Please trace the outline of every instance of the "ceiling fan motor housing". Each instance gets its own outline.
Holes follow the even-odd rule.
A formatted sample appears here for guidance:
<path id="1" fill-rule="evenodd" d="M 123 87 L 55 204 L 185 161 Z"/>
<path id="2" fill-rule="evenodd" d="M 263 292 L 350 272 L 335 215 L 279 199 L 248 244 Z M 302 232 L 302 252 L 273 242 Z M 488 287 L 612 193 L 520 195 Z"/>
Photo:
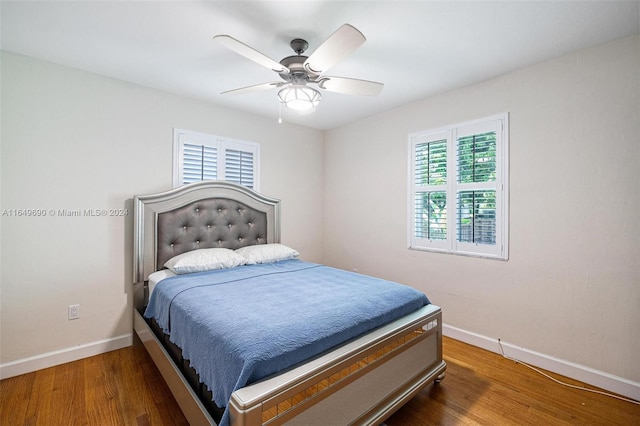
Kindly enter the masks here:
<path id="1" fill-rule="evenodd" d="M 292 82 L 295 84 L 304 84 L 315 81 L 319 75 L 309 71 L 304 68 L 303 64 L 307 60 L 307 56 L 301 55 L 295 55 L 284 58 L 279 62 L 289 69 L 290 73 L 281 73 L 279 74 L 282 79 L 288 82 Z"/>

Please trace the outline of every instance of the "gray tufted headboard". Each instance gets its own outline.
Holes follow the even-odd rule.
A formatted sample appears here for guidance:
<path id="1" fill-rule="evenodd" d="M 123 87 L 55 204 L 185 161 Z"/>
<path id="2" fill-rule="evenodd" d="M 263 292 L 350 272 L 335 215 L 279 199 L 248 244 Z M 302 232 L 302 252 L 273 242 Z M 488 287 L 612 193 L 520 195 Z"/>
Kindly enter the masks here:
<path id="1" fill-rule="evenodd" d="M 249 245 L 280 242 L 280 225 L 279 200 L 264 196 L 245 187 L 221 181 L 205 181 L 187 185 L 166 192 L 134 197 L 134 253 L 133 276 L 134 283 L 141 283 L 147 280 L 150 274 L 162 268 L 165 262 L 173 256 L 196 249 L 218 247 L 234 249 Z"/>
<path id="2" fill-rule="evenodd" d="M 219 247 L 232 249 L 236 249 L 247 245 L 264 244 L 267 240 L 267 220 L 266 213 L 252 208 L 241 202 L 223 198 L 211 198 L 199 201 L 195 201 L 178 209 L 158 214 L 157 225 L 158 235 L 156 268 L 161 269 L 166 261 L 179 254 L 196 249 Z"/>

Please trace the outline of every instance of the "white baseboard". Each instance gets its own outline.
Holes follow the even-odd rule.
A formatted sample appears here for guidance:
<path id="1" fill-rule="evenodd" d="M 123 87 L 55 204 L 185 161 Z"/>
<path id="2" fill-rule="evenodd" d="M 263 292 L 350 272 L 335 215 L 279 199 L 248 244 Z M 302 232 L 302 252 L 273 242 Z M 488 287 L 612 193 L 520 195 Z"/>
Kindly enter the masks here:
<path id="1" fill-rule="evenodd" d="M 500 340 L 505 355 L 536 367 L 568 377 L 640 402 L 640 383 L 616 376 L 578 364 L 526 349 Z M 500 350 L 497 339 L 495 339 L 445 324 L 443 324 L 443 335 L 483 349 L 500 354 Z"/>
<path id="2" fill-rule="evenodd" d="M 581 365 L 516 346 L 505 341 L 501 341 L 505 355 L 540 368 L 562 375 L 635 400 L 640 401 L 640 383 L 629 380 Z M 133 345 L 133 334 L 127 334 L 112 338 L 47 353 L 6 363 L 0 365 L 0 379 L 4 379 L 96 355 Z M 492 352 L 501 354 L 497 340 L 452 326 L 443 323 L 443 335 Z"/>
<path id="3" fill-rule="evenodd" d="M 4 379 L 73 361 L 115 350 L 133 345 L 133 334 L 127 334 L 107 339 L 47 353 L 2 364 L 0 364 L 0 379 Z"/>

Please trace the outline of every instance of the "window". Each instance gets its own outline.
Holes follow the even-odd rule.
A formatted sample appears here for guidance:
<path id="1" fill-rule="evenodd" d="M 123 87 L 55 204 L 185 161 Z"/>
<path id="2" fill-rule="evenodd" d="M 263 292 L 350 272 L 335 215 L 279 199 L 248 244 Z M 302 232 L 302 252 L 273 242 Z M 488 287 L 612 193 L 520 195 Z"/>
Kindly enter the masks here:
<path id="1" fill-rule="evenodd" d="M 239 141 L 191 131 L 174 129 L 174 187 L 203 180 L 223 180 L 239 184 L 258 191 L 259 187 L 258 181 L 259 143 Z"/>
<path id="2" fill-rule="evenodd" d="M 415 249 L 437 251 L 502 259 L 508 259 L 508 113 L 500 115 L 431 131 L 420 132 L 409 135 L 410 169 L 409 221 L 410 225 L 409 247 Z"/>

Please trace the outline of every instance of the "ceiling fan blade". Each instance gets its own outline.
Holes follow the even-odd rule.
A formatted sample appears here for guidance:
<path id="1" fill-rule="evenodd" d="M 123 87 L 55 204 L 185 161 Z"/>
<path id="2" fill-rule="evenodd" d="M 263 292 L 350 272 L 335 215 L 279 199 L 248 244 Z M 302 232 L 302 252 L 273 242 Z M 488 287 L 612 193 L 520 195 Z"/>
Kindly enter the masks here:
<path id="1" fill-rule="evenodd" d="M 213 39 L 227 48 L 259 64 L 276 72 L 288 74 L 290 72 L 288 68 L 247 45 L 227 35 L 215 35 Z"/>
<path id="2" fill-rule="evenodd" d="M 284 82 L 268 82 L 270 83 L 265 83 L 234 89 L 222 92 L 220 94 L 241 94 L 255 92 L 275 88 L 287 84 Z"/>
<path id="3" fill-rule="evenodd" d="M 348 24 L 344 24 L 327 39 L 308 57 L 304 63 L 305 69 L 317 74 L 321 74 L 325 72 L 344 58 L 353 52 L 367 40 L 362 33 L 354 27 Z"/>
<path id="4" fill-rule="evenodd" d="M 379 94 L 383 88 L 385 84 L 371 81 L 348 78 L 324 76 L 317 81 L 318 86 L 323 89 L 333 92 L 352 95 L 374 96 Z"/>

